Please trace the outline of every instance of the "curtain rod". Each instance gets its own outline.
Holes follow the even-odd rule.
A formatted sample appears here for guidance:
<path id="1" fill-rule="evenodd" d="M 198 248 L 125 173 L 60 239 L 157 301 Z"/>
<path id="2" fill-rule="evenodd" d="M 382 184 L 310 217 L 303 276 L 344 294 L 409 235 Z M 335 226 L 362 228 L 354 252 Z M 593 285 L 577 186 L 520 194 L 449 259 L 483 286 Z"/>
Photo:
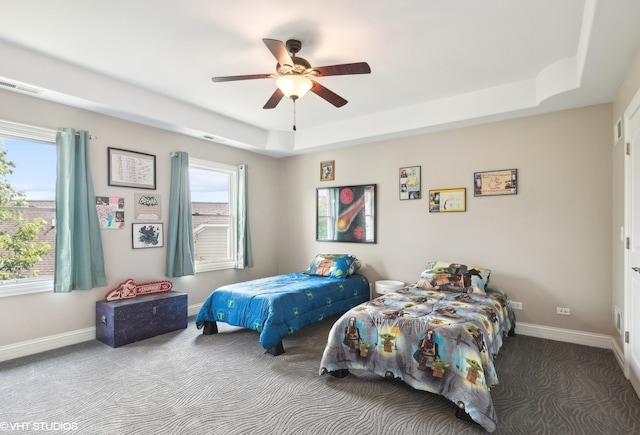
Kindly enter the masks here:
<path id="1" fill-rule="evenodd" d="M 89 134 L 89 139 L 92 140 L 97 140 L 98 138 L 97 136 Z M 61 129 L 56 130 L 63 135 L 65 135 L 67 134 L 65 130 Z M 76 132 L 75 135 L 78 136 L 79 134 L 79 132 Z"/>

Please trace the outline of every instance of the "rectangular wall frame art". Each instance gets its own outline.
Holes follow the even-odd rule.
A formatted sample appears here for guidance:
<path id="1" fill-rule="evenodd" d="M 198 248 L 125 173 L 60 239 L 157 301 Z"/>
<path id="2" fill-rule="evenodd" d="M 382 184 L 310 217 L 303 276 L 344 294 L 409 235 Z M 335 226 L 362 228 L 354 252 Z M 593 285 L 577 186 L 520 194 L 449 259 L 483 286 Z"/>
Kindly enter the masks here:
<path id="1" fill-rule="evenodd" d="M 320 181 L 333 181 L 335 178 L 335 163 L 334 159 L 329 161 L 322 161 L 320 164 Z"/>
<path id="2" fill-rule="evenodd" d="M 148 221 L 161 220 L 161 195 L 153 193 L 142 193 L 136 192 L 134 195 L 134 219 L 137 220 Z"/>
<path id="3" fill-rule="evenodd" d="M 420 199 L 421 195 L 420 172 L 422 167 L 418 166 L 411 167 L 400 168 L 399 172 L 400 194 L 400 200 L 405 200 Z"/>
<path id="4" fill-rule="evenodd" d="M 474 173 L 474 197 L 484 196 L 509 195 L 517 194 L 517 186 L 518 182 L 517 177 L 517 169 L 507 169 L 503 170 L 497 170 Z"/>
<path id="5" fill-rule="evenodd" d="M 133 249 L 163 247 L 163 223 L 134 223 L 132 226 L 132 235 Z"/>
<path id="6" fill-rule="evenodd" d="M 376 184 L 368 185 L 342 186 L 316 189 L 316 241 L 330 242 L 376 243 Z"/>
<path id="7" fill-rule="evenodd" d="M 99 219 L 101 229 L 123 229 L 125 223 L 124 198 L 120 197 L 96 196 L 96 208 Z"/>
<path id="8" fill-rule="evenodd" d="M 108 185 L 113 186 L 129 187 L 156 190 L 156 159 L 155 155 L 108 147 Z"/>
<path id="9" fill-rule="evenodd" d="M 445 189 L 429 190 L 429 211 L 434 213 L 451 212 L 462 212 L 466 211 L 466 188 L 456 188 L 454 189 Z"/>

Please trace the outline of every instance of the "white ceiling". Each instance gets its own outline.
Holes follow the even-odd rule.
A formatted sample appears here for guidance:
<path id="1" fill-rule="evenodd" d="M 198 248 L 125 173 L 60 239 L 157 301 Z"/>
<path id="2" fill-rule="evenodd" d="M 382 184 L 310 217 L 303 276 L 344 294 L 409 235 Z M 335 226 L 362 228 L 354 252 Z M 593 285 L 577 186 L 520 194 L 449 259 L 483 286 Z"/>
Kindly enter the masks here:
<path id="1" fill-rule="evenodd" d="M 633 57 L 640 46 L 640 0 L 326 0 L 319 2 L 304 0 L 55 0 L 3 0 L 0 4 L 0 77 L 4 81 L 41 90 L 40 97 L 198 137 L 208 135 L 220 142 L 269 155 L 284 156 L 494 120 L 611 102 Z M 276 61 L 261 39 L 300 39 L 303 45 L 299 55 L 315 66 L 367 61 L 373 73 L 365 75 L 321 77 L 316 80 L 350 102 L 338 109 L 311 92 L 296 103 L 297 131 L 293 132 L 293 102 L 284 98 L 274 110 L 261 109 L 275 89 L 275 79 L 212 83 L 211 76 L 274 73 Z"/>

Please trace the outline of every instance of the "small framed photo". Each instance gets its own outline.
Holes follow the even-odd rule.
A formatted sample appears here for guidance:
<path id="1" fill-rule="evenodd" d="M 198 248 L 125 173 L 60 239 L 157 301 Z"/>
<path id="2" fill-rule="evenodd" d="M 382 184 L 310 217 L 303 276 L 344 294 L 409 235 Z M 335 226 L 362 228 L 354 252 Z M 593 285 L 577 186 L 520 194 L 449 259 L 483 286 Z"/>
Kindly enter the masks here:
<path id="1" fill-rule="evenodd" d="M 418 166 L 411 167 L 400 168 L 399 172 L 400 194 L 400 200 L 409 200 L 420 199 L 421 195 L 420 172 L 422 167 Z"/>
<path id="2" fill-rule="evenodd" d="M 153 193 L 148 193 L 134 192 L 134 219 L 144 221 L 157 221 L 161 220 L 161 195 Z"/>
<path id="3" fill-rule="evenodd" d="M 156 156 L 149 154 L 108 147 L 108 185 L 113 186 L 127 187 L 156 190 Z"/>
<path id="4" fill-rule="evenodd" d="M 101 229 L 125 229 L 125 216 L 124 205 L 125 199 L 122 197 L 96 196 L 96 207 Z"/>
<path id="5" fill-rule="evenodd" d="M 334 159 L 329 161 L 322 161 L 320 164 L 320 181 L 331 181 L 335 179 L 335 163 Z"/>
<path id="6" fill-rule="evenodd" d="M 507 169 L 505 170 L 499 170 L 479 172 L 474 173 L 474 196 L 478 197 L 482 196 L 513 195 L 517 194 L 518 178 L 517 173 L 517 169 Z"/>
<path id="7" fill-rule="evenodd" d="M 466 188 L 456 188 L 454 189 L 445 189 L 429 190 L 429 211 L 433 213 L 454 212 L 462 212 L 466 211 Z"/>
<path id="8" fill-rule="evenodd" d="M 162 247 L 164 242 L 163 237 L 163 223 L 132 223 L 132 243 L 133 249 Z"/>

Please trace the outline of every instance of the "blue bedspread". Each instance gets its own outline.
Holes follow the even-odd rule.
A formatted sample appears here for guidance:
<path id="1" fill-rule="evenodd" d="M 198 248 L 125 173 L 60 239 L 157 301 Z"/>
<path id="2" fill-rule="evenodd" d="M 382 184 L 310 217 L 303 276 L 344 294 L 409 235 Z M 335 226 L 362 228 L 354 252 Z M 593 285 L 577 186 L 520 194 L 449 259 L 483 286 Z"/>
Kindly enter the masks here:
<path id="1" fill-rule="evenodd" d="M 214 291 L 205 302 L 196 317 L 196 324 L 201 325 L 204 321 L 221 322 L 254 330 L 260 332 L 259 342 L 267 350 L 279 344 L 281 339 L 312 323 L 320 321 L 329 316 L 344 312 L 369 299 L 369 282 L 363 275 L 354 274 L 344 279 L 340 279 L 309 275 L 301 272 L 296 272 L 224 286 Z"/>

